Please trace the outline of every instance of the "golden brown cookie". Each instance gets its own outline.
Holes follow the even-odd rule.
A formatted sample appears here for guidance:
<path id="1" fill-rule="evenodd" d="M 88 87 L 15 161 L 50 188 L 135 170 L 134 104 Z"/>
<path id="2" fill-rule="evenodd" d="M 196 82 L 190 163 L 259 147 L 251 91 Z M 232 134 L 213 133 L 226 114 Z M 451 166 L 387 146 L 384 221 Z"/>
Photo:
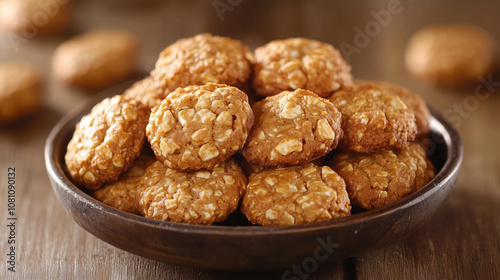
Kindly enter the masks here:
<path id="1" fill-rule="evenodd" d="M 433 164 L 427 158 L 425 152 L 421 146 L 412 142 L 409 146 L 401 150 L 393 150 L 383 151 L 373 154 L 366 154 L 351 152 L 343 152 L 337 153 L 329 164 L 345 181 L 351 204 L 367 209 L 378 208 L 395 202 L 419 189 L 428 183 L 435 176 Z"/>
<path id="2" fill-rule="evenodd" d="M 0 62 L 0 124 L 9 123 L 30 115 L 37 111 L 41 106 L 43 99 L 42 78 L 38 70 L 30 64 L 22 62 L 11 61 L 7 62 Z"/>
<path id="3" fill-rule="evenodd" d="M 352 88 L 339 91 L 332 95 L 329 99 L 342 113 L 342 128 L 344 132 L 344 138 L 340 141 L 339 148 L 349 150 L 366 153 L 373 153 L 382 150 L 386 150 L 395 148 L 400 149 L 406 147 L 410 141 L 414 141 L 417 131 L 414 113 L 399 97 L 394 95 L 385 93 L 382 89 L 373 85 L 361 85 Z"/>
<path id="4" fill-rule="evenodd" d="M 406 88 L 398 85 L 383 81 L 375 81 L 357 80 L 354 82 L 358 85 L 365 84 L 372 84 L 378 87 L 384 91 L 384 92 L 396 95 L 412 110 L 415 116 L 415 120 L 417 128 L 417 137 L 425 136 L 429 135 L 430 131 L 429 123 L 431 116 L 429 109 L 424 99 L 420 96 L 411 92 Z"/>
<path id="5" fill-rule="evenodd" d="M 406 67 L 411 73 L 420 78 L 435 84 L 449 86 L 460 86 L 473 83 L 478 83 L 478 77 L 484 77 L 493 72 L 497 61 L 497 46 L 492 36 L 480 28 L 471 25 L 460 23 L 455 23 L 451 24 L 437 24 L 427 26 L 421 29 L 412 36 L 406 48 L 405 57 Z"/>
<path id="6" fill-rule="evenodd" d="M 137 189 L 137 184 L 139 180 L 144 174 L 147 167 L 157 161 L 155 157 L 143 153 L 135 160 L 128 170 L 121 174 L 117 181 L 110 182 L 105 184 L 99 189 L 92 192 L 92 196 L 98 200 L 116 209 L 134 214 L 141 214 L 137 208 L 135 197 Z"/>
<path id="7" fill-rule="evenodd" d="M 247 143 L 243 150 L 244 157 L 250 162 L 264 166 L 282 166 L 302 164 L 323 156 L 336 147 L 343 134 L 341 127 L 341 115 L 338 109 L 329 101 L 307 90 L 299 89 L 292 92 L 286 91 L 276 95 L 267 97 L 263 100 L 254 104 L 253 109 L 256 120 L 248 138 Z"/>
<path id="8" fill-rule="evenodd" d="M 154 82 L 152 77 L 148 75 L 148 77 L 136 82 L 122 94 L 129 98 L 137 100 L 148 106 L 150 108 L 152 108 L 159 105 L 164 98 L 162 95 L 157 92 L 154 86 Z"/>
<path id="9" fill-rule="evenodd" d="M 253 67 L 254 73 L 252 82 L 257 94 L 265 96 L 274 95 L 286 90 L 292 91 L 300 88 L 309 90 L 317 94 L 322 97 L 328 97 L 334 92 L 346 86 L 350 86 L 352 82 L 351 68 L 343 58 L 339 51 L 328 44 L 313 40 L 302 38 L 291 38 L 284 40 L 274 40 L 265 45 L 260 47 L 255 50 L 255 62 Z"/>
<path id="10" fill-rule="evenodd" d="M 136 195 L 136 201 L 139 209 L 144 216 L 149 218 L 166 221 L 181 222 L 193 224 L 211 224 L 225 220 L 230 213 L 237 209 L 239 201 L 245 190 L 247 181 L 239 166 L 230 158 L 228 161 L 217 166 L 212 170 L 200 170 L 196 172 L 184 172 L 169 168 L 160 162 L 156 162 L 149 167 L 139 182 L 139 188 Z"/>
<path id="11" fill-rule="evenodd" d="M 153 108 L 146 131 L 149 142 L 159 161 L 163 162 L 167 167 L 183 170 L 211 169 L 216 165 L 222 163 L 242 148 L 246 141 L 249 132 L 254 122 L 254 116 L 246 94 L 235 87 L 219 84 L 208 84 L 203 86 L 192 86 L 177 89 L 166 97 L 159 106 Z"/>
<path id="12" fill-rule="evenodd" d="M 74 37 L 64 42 L 55 50 L 52 60 L 52 68 L 56 78 L 62 82 L 71 86 L 80 87 L 86 89 L 99 89 L 104 88 L 125 80 L 133 74 L 136 66 L 139 49 L 139 44 L 137 38 L 132 34 L 126 31 L 113 29 L 98 29 Z"/>
<path id="13" fill-rule="evenodd" d="M 160 54 L 155 67 L 151 74 L 154 78 L 155 86 L 160 92 L 165 97 L 177 88 L 193 85 L 203 85 L 209 83 L 216 83 L 229 85 L 239 87 L 246 83 L 250 76 L 251 70 L 251 63 L 249 60 L 248 48 L 239 41 L 224 37 L 207 34 L 200 34 L 193 37 L 181 39 L 164 49 Z"/>
<path id="14" fill-rule="evenodd" d="M 83 117 L 76 126 L 73 136 L 68 144 L 65 159 L 67 170 L 72 181 L 78 186 L 82 186 L 88 189 L 97 189 L 107 182 L 117 180 L 120 174 L 128 169 L 131 164 L 140 155 L 145 139 L 145 132 L 150 112 L 149 108 L 135 100 L 131 100 L 119 94 L 111 98 L 107 98 L 94 106 L 90 113 Z"/>
<path id="15" fill-rule="evenodd" d="M 250 175 L 247 189 L 242 201 L 241 210 L 252 223 L 264 226 L 282 226 L 325 221 L 350 215 L 350 204 L 344 181 L 341 177 L 328 166 L 320 167 L 310 163 L 304 165 L 266 170 Z"/>
<path id="16" fill-rule="evenodd" d="M 0 3 L 0 27 L 6 30 L 17 33 L 28 39 L 38 35 L 55 34 L 60 33 L 67 28 L 71 19 L 71 1 L 41 0 L 2 0 Z"/>

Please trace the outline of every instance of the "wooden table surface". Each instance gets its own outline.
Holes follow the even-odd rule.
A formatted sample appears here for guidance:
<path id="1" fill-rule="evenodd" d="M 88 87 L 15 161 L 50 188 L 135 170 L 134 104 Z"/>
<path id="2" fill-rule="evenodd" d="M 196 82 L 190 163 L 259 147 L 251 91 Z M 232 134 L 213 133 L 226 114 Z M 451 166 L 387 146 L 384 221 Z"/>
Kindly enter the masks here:
<path id="1" fill-rule="evenodd" d="M 409 37 L 419 28 L 429 23 L 456 21 L 468 22 L 486 28 L 500 43 L 500 1 L 479 1 L 383 0 L 375 1 L 261 1 L 239 0 L 181 1 L 88 0 L 73 1 L 74 10 L 70 31 L 66 34 L 51 37 L 35 36 L 16 45 L 0 44 L 0 60 L 15 59 L 33 62 L 43 73 L 46 84 L 46 95 L 43 107 L 35 116 L 15 125 L 0 127 L 0 221 L 0 279 L 281 279 L 284 271 L 244 272 L 208 271 L 156 262 L 122 251 L 96 238 L 78 226 L 61 207 L 52 190 L 46 173 L 43 151 L 46 137 L 56 122 L 76 105 L 90 98 L 94 93 L 63 86 L 54 79 L 50 69 L 50 60 L 53 49 L 70 36 L 92 28 L 107 27 L 127 29 L 140 37 L 142 47 L 138 73 L 147 73 L 153 68 L 158 54 L 164 47 L 180 38 L 206 32 L 237 38 L 253 48 L 276 38 L 299 36 L 320 40 L 338 46 L 348 44 L 357 48 L 355 52 L 345 53 L 353 68 L 353 75 L 357 78 L 386 80 L 403 85 L 422 95 L 434 108 L 452 118 L 462 137 L 465 153 L 463 164 L 456 186 L 443 206 L 432 220 L 408 238 L 381 249 L 361 256 L 323 265 L 314 272 L 294 279 L 500 279 L 500 151 L 498 147 L 500 110 L 500 75 L 495 73 L 483 78 L 490 83 L 477 92 L 474 87 L 460 90 L 434 87 L 416 80 L 404 69 L 403 52 Z M 7 202 L 7 178 L 10 167 L 16 170 L 16 272 L 8 271 L 9 236 Z M 380 28 L 373 27 L 376 13 L 396 7 Z M 355 40 L 358 28 L 363 30 L 371 24 L 373 28 L 367 41 L 362 44 Z M 0 37 L 3 41 L 6 35 L 1 33 Z"/>

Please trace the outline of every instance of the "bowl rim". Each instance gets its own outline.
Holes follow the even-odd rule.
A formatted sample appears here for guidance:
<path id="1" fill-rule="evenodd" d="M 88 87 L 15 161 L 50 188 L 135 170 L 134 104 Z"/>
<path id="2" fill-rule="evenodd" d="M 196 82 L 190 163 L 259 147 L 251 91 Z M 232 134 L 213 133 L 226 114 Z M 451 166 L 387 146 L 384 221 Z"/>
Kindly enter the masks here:
<path id="1" fill-rule="evenodd" d="M 198 225 L 156 220 L 118 210 L 93 198 L 71 182 L 63 170 L 62 164 L 56 157 L 56 151 L 64 148 L 56 146 L 60 144 L 67 145 L 64 138 L 69 129 L 74 129 L 78 116 L 88 113 L 93 106 L 101 100 L 116 93 L 116 89 L 112 88 L 94 96 L 63 117 L 53 128 L 49 134 L 45 143 L 44 154 L 47 172 L 52 182 L 52 188 L 58 188 L 89 206 L 108 215 L 114 216 L 119 219 L 128 220 L 132 223 L 170 231 L 196 233 L 226 236 L 282 235 L 303 232 L 315 232 L 350 226 L 370 220 L 384 217 L 421 202 L 440 190 L 459 170 L 463 157 L 463 148 L 461 139 L 458 132 L 449 121 L 434 109 L 429 107 L 431 113 L 430 126 L 443 136 L 447 151 L 446 160 L 440 170 L 430 182 L 415 192 L 395 202 L 380 208 L 369 210 L 349 216 L 328 221 L 288 226 L 273 227 L 251 226 L 205 225 Z"/>

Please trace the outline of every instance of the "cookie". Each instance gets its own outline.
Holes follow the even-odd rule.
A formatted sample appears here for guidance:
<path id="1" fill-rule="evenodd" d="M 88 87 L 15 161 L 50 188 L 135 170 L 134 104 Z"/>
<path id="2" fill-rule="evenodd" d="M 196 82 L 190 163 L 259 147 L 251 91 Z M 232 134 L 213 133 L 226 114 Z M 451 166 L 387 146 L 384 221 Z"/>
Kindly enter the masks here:
<path id="1" fill-rule="evenodd" d="M 469 84 L 478 83 L 478 78 L 487 76 L 494 71 L 497 60 L 497 47 L 492 36 L 482 29 L 475 26 L 459 23 L 451 24 L 437 24 L 427 26 L 421 29 L 412 36 L 406 48 L 405 55 L 405 61 L 408 71 L 417 77 L 434 84 L 448 86 L 461 86 Z"/>
<path id="2" fill-rule="evenodd" d="M 71 1 L 39 0 L 2 0 L 0 3 L 0 28 L 22 35 L 25 39 L 30 39 L 38 35 L 52 35 L 60 33 L 66 30 L 71 19 Z"/>
<path id="3" fill-rule="evenodd" d="M 378 208 L 395 202 L 416 191 L 428 183 L 435 175 L 433 164 L 428 159 L 424 150 L 420 145 L 412 142 L 408 147 L 400 150 L 393 150 L 383 151 L 373 154 L 364 154 L 352 152 L 341 152 L 336 154 L 332 159 L 329 165 L 345 180 L 347 190 L 352 205 L 359 206 L 365 209 L 369 209 Z"/>
<path id="4" fill-rule="evenodd" d="M 159 161 L 163 162 L 168 167 L 180 170 L 189 170 L 210 169 L 226 160 L 242 148 L 246 141 L 249 132 L 254 122 L 254 116 L 246 94 L 235 87 L 219 84 L 208 84 L 203 86 L 196 85 L 177 89 L 166 97 L 159 106 L 153 108 L 146 131 L 149 142 Z"/>
<path id="5" fill-rule="evenodd" d="M 428 136 L 430 132 L 430 128 L 429 126 L 431 115 L 428 107 L 424 99 L 420 96 L 411 92 L 406 88 L 398 85 L 383 81 L 370 81 L 358 80 L 354 82 L 358 85 L 365 84 L 372 84 L 378 87 L 384 91 L 384 92 L 396 95 L 412 110 L 415 116 L 415 120 L 417 129 L 417 138 L 422 137 Z"/>
<path id="6" fill-rule="evenodd" d="M 344 137 L 339 144 L 340 149 L 366 153 L 373 153 L 381 150 L 400 149 L 408 146 L 409 142 L 415 139 L 417 130 L 413 111 L 397 96 L 385 93 L 382 89 L 373 85 L 359 85 L 359 86 L 339 91 L 332 95 L 329 99 L 342 113 L 342 128 L 344 132 Z"/>
<path id="7" fill-rule="evenodd" d="M 291 38 L 284 40 L 274 40 L 263 46 L 259 47 L 255 50 L 255 62 L 253 66 L 254 75 L 252 81 L 253 87 L 258 95 L 266 96 L 278 94 L 285 90 L 292 91 L 300 88 L 309 90 L 317 94 L 322 97 L 328 97 L 334 92 L 344 87 L 352 84 L 351 68 L 343 58 L 340 52 L 330 45 L 318 41 L 302 38 Z"/>
<path id="8" fill-rule="evenodd" d="M 311 163 L 303 165 L 272 169 L 252 174 L 249 179 L 246 191 L 241 204 L 241 211 L 252 223 L 264 226 L 283 226 L 325 221 L 337 218 L 349 216 L 351 207 L 343 179 L 328 166 L 319 167 Z"/>
<path id="9" fill-rule="evenodd" d="M 126 31 L 113 29 L 98 29 L 74 37 L 64 42 L 55 50 L 52 60 L 52 67 L 55 77 L 64 84 L 85 89 L 101 89 L 125 80 L 131 77 L 135 70 L 139 51 L 139 46 L 138 39 L 132 34 Z"/>
<path id="10" fill-rule="evenodd" d="M 286 91 L 276 95 L 267 97 L 261 101 L 254 104 L 253 109 L 256 119 L 248 138 L 247 143 L 242 152 L 245 158 L 250 162 L 264 166 L 282 166 L 302 164 L 323 156 L 335 148 L 343 134 L 341 127 L 341 115 L 338 109 L 329 101 L 307 90 L 299 89 L 292 92 Z"/>
<path id="11" fill-rule="evenodd" d="M 139 180 L 144 174 L 147 167 L 157 161 L 155 157 L 145 154 L 141 154 L 133 163 L 128 170 L 121 174 L 117 181 L 110 182 L 105 184 L 99 189 L 91 192 L 92 196 L 105 204 L 122 211 L 134 214 L 140 214 L 139 210 L 137 209 L 135 197 L 137 189 L 137 184 Z"/>
<path id="12" fill-rule="evenodd" d="M 135 100 L 130 100 L 119 94 L 111 98 L 107 98 L 94 106 L 89 114 L 83 117 L 77 124 L 72 138 L 68 144 L 65 159 L 68 174 L 75 185 L 91 189 L 97 189 L 107 182 L 117 180 L 120 174 L 128 169 L 131 164 L 140 154 L 146 138 L 145 133 L 150 111 L 146 106 Z"/>
<path id="13" fill-rule="evenodd" d="M 203 85 L 209 83 L 216 83 L 229 85 L 239 87 L 245 84 L 249 79 L 251 72 L 251 65 L 248 48 L 239 41 L 224 37 L 207 34 L 202 34 L 192 37 L 179 40 L 166 48 L 161 52 L 155 66 L 155 69 L 150 73 L 154 78 L 155 86 L 164 97 L 179 87 L 184 87 L 192 85 Z"/>
<path id="14" fill-rule="evenodd" d="M 230 158 L 228 161 L 217 166 L 212 170 L 202 170 L 195 172 L 184 172 L 169 168 L 160 162 L 153 163 L 146 171 L 138 183 L 139 187 L 136 194 L 136 202 L 141 213 L 146 217 L 158 220 L 196 224 L 211 224 L 225 220 L 229 214 L 236 210 L 246 187 L 247 180 L 239 166 Z"/>
<path id="15" fill-rule="evenodd" d="M 154 86 L 154 82 L 153 77 L 149 76 L 136 82 L 122 94 L 129 98 L 137 100 L 141 102 L 150 108 L 152 108 L 159 105 L 164 98 L 163 95 L 159 94 Z"/>
<path id="16" fill-rule="evenodd" d="M 16 121 L 33 114 L 40 108 L 43 101 L 44 94 L 43 93 L 42 78 L 39 72 L 35 67 L 28 63 L 13 61 L 7 62 L 0 62 L 0 124 L 10 123 Z"/>

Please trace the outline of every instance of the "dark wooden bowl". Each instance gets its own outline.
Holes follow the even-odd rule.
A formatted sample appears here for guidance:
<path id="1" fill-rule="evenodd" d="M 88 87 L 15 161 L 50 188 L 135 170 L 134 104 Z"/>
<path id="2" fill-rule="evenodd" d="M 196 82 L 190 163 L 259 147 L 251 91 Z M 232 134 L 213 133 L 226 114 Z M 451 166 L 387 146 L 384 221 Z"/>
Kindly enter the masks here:
<path id="1" fill-rule="evenodd" d="M 396 240 L 406 237 L 429 221 L 434 214 L 438 211 L 452 189 L 457 177 L 463 156 L 463 150 L 460 138 L 456 130 L 437 112 L 433 111 L 431 123 L 432 136 L 429 145 L 429 156 L 439 172 L 431 182 L 416 192 L 391 205 L 370 211 L 359 211 L 348 217 L 326 222 L 284 227 L 265 228 L 258 226 L 249 226 L 239 214 L 234 214 L 226 224 L 207 226 L 158 221 L 122 212 L 99 202 L 77 187 L 66 177 L 64 158 L 67 144 L 79 119 L 90 111 L 91 107 L 105 97 L 120 93 L 122 89 L 115 88 L 94 97 L 88 104 L 62 119 L 53 129 L 46 142 L 45 151 L 46 166 L 53 189 L 63 207 L 78 225 L 105 242 L 134 254 L 158 261 L 201 268 L 223 270 L 261 270 L 290 268 L 294 265 L 312 267 L 326 262 L 360 255 L 368 251 L 383 247 Z"/>

